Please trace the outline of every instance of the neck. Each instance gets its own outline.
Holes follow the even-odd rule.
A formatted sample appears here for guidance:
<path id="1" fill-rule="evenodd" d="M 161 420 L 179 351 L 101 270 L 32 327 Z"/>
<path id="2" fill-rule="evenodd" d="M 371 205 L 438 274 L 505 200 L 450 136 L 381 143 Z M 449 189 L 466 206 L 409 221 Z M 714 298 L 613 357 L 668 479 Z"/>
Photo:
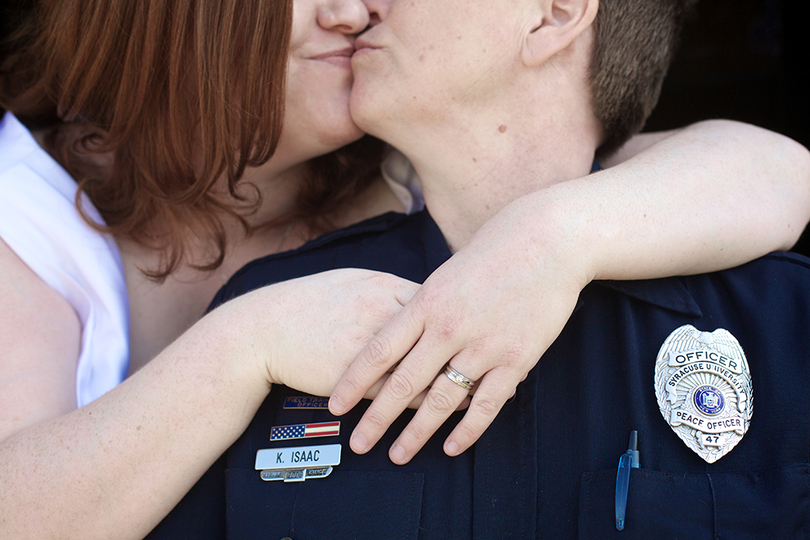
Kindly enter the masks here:
<path id="1" fill-rule="evenodd" d="M 509 203 L 523 196 L 556 183 L 584 176 L 590 172 L 598 139 L 595 121 L 588 116 L 540 114 L 533 117 L 524 113 L 500 118 L 471 118 L 449 120 L 419 131 L 420 135 L 429 135 L 395 144 L 411 159 L 422 181 L 426 203 L 432 216 L 443 232 L 451 250 L 456 251 L 466 243 L 483 224 Z M 460 129 L 447 126 L 465 126 Z"/>

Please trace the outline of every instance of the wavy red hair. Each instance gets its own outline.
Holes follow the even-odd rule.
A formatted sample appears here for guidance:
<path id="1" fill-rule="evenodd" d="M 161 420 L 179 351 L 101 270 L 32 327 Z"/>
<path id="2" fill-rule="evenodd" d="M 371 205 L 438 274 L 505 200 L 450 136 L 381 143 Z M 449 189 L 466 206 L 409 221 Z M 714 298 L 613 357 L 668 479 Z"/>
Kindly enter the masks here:
<path id="1" fill-rule="evenodd" d="M 262 165 L 272 156 L 280 136 L 284 107 L 284 89 L 293 0 L 41 0 L 10 40 L 0 74 L 0 104 L 27 122 L 52 125 L 48 145 L 100 211 L 106 224 L 94 226 L 112 234 L 127 237 L 162 253 L 160 268 L 146 269 L 148 275 L 161 280 L 188 261 L 189 230 L 208 247 L 209 258 L 192 266 L 210 270 L 220 265 L 226 250 L 223 216 L 237 217 L 247 229 L 245 211 L 258 204 L 258 196 L 247 201 L 236 189 L 246 167 Z M 365 141 L 313 163 L 295 216 L 316 220 L 365 188 L 373 177 L 383 147 L 376 141 Z M 214 190 L 225 176 L 231 198 Z"/>

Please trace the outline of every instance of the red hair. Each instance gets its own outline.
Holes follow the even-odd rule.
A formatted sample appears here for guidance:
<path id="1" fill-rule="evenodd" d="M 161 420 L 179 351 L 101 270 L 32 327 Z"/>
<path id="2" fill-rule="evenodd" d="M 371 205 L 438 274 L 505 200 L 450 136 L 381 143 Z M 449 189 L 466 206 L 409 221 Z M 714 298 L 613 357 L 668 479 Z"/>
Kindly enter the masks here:
<path id="1" fill-rule="evenodd" d="M 161 266 L 146 273 L 160 280 L 186 262 L 189 231 L 209 247 L 210 259 L 194 266 L 209 270 L 221 265 L 226 250 L 223 217 L 229 215 L 239 219 L 248 231 L 243 212 L 259 203 L 258 194 L 249 201 L 237 195 L 236 186 L 246 167 L 264 164 L 272 155 L 280 137 L 284 106 L 284 89 L 293 0 L 41 0 L 11 40 L 8 55 L 0 70 L 0 104 L 22 118 L 43 123 L 61 118 L 75 125 L 56 122 L 49 138 L 51 147 L 102 215 L 106 225 L 96 227 L 112 234 L 125 236 L 162 252 Z M 375 142 L 372 155 L 360 150 L 326 159 L 347 165 L 339 171 L 320 170 L 316 164 L 301 193 L 300 214 L 319 215 L 364 189 L 370 181 L 367 169 L 355 171 L 356 162 L 374 163 L 379 152 Z M 213 190 L 223 176 L 227 179 L 231 199 Z M 107 167 L 98 156 L 111 151 L 114 158 Z"/>

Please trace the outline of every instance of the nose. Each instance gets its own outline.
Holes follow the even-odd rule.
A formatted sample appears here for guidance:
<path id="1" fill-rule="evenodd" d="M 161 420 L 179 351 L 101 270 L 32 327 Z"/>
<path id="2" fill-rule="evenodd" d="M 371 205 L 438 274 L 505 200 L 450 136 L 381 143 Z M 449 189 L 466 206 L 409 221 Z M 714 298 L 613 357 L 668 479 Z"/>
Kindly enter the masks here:
<path id="1" fill-rule="evenodd" d="M 370 23 L 372 26 L 377 24 L 386 18 L 391 5 L 394 0 L 362 0 L 369 14 Z"/>
<path id="2" fill-rule="evenodd" d="M 323 3 L 319 9 L 317 19 L 320 26 L 325 29 L 334 30 L 347 34 L 357 34 L 364 30 L 369 24 L 369 12 L 361 0 L 330 0 Z"/>

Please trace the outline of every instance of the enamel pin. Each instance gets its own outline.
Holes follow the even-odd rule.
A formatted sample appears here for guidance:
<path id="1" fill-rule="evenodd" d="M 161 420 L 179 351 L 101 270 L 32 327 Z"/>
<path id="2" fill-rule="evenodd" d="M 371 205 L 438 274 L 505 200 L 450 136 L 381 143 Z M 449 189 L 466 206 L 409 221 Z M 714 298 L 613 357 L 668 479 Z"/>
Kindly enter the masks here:
<path id="1" fill-rule="evenodd" d="M 306 396 L 290 396 L 285 399 L 283 409 L 328 409 L 328 404 L 329 398 L 324 397 Z"/>
<path id="2" fill-rule="evenodd" d="M 300 482 L 314 478 L 323 478 L 331 474 L 333 467 L 340 464 L 341 454 L 341 444 L 336 444 L 328 445 L 258 450 L 255 462 L 255 469 L 260 471 L 260 478 L 265 481 L 283 480 L 285 482 Z"/>
<path id="3" fill-rule="evenodd" d="M 340 431 L 340 421 L 327 422 L 304 424 L 277 426 L 271 428 L 270 437 L 271 441 L 287 440 L 303 438 L 334 436 L 339 435 Z"/>
<path id="4" fill-rule="evenodd" d="M 738 341 L 726 329 L 718 329 L 713 332 L 702 332 L 690 325 L 684 325 L 668 335 L 658 354 L 655 372 L 655 389 L 660 411 L 678 437 L 708 463 L 713 463 L 731 451 L 747 432 L 753 411 L 752 382 L 748 362 Z"/>

